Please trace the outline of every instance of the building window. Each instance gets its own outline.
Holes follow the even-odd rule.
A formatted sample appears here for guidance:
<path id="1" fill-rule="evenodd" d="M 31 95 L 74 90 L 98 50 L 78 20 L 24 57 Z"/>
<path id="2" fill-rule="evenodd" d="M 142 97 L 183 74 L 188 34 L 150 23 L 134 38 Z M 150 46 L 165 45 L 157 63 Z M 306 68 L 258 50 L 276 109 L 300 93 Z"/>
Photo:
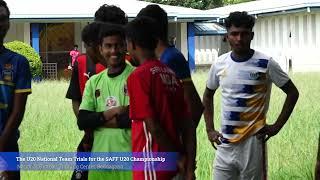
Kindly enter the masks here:
<path id="1" fill-rule="evenodd" d="M 47 63 L 57 63 L 58 77 L 68 65 L 70 61 L 69 51 L 73 49 L 74 43 L 75 42 L 74 37 L 75 36 L 74 31 L 74 23 L 40 23 L 40 28 L 39 41 L 40 47 L 39 52 L 42 62 Z"/>

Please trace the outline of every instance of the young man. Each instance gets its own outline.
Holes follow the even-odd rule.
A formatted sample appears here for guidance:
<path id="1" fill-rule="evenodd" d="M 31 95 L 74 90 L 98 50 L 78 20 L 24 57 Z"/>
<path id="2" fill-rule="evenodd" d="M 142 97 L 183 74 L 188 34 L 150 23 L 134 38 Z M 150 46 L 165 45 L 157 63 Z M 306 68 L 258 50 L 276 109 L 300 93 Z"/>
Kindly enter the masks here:
<path id="1" fill-rule="evenodd" d="M 131 121 L 128 116 L 128 109 L 129 99 L 127 92 L 126 82 L 129 75 L 135 68 L 126 62 L 125 59 L 126 48 L 125 50 L 125 37 L 123 29 L 119 26 L 108 24 L 102 25 L 99 37 L 100 41 L 99 48 L 104 61 L 102 64 L 106 64 L 108 68 L 99 74 L 93 76 L 87 81 L 83 97 L 80 107 L 78 119 L 78 124 L 80 129 L 94 129 L 94 138 L 91 152 L 131 152 Z M 132 179 L 132 175 L 131 171 L 119 171 L 115 170 L 105 171 L 99 171 L 89 170 L 88 179 L 120 179 L 127 180 Z"/>
<path id="2" fill-rule="evenodd" d="M 196 128 L 200 120 L 203 110 L 202 102 L 193 83 L 190 72 L 188 63 L 181 52 L 173 46 L 169 46 L 168 37 L 168 24 L 167 13 L 158 5 L 153 4 L 147 6 L 140 11 L 137 16 L 146 16 L 154 19 L 159 25 L 159 29 L 157 29 L 158 40 L 159 40 L 155 51 L 157 58 L 159 58 L 161 62 L 165 64 L 174 71 L 179 80 L 182 81 L 184 92 L 184 97 L 191 113 L 192 120 L 193 120 Z"/>
<path id="3" fill-rule="evenodd" d="M 117 24 L 124 25 L 128 23 L 128 19 L 127 16 L 124 11 L 123 11 L 118 7 L 117 6 L 104 4 L 96 11 L 94 21 L 97 22 L 104 22 Z M 126 61 L 130 62 L 131 65 L 136 66 L 137 66 L 134 62 L 130 56 L 131 55 L 126 54 L 126 58 L 125 56 Z"/>
<path id="4" fill-rule="evenodd" d="M 102 65 L 100 62 L 104 62 L 103 58 L 100 54 L 99 47 L 99 34 L 101 23 L 91 23 L 84 28 L 82 32 L 82 39 L 85 44 L 86 50 L 86 54 L 80 55 L 77 59 L 74 65 L 71 79 L 70 83 L 66 97 L 67 98 L 72 100 L 72 105 L 75 116 L 77 117 L 79 112 L 79 107 L 82 100 L 82 97 L 85 85 L 88 79 L 95 74 L 97 74 L 104 70 L 107 64 Z M 95 22 L 105 22 L 123 25 L 127 23 L 128 21 L 126 14 L 117 6 L 103 4 L 95 13 Z M 77 151 L 81 152 L 90 151 L 93 142 L 92 138 L 92 134 L 90 130 L 85 130 L 85 134 L 78 147 Z M 72 176 L 72 179 L 87 179 L 87 172 L 75 171 Z"/>
<path id="5" fill-rule="evenodd" d="M 144 17 L 138 17 L 126 25 L 127 46 L 127 50 L 133 58 L 138 61 L 140 65 L 128 78 L 128 89 L 130 101 L 130 119 L 132 119 L 132 146 L 133 152 L 145 153 L 145 157 L 150 157 L 152 152 L 177 152 L 182 156 L 186 157 L 186 162 L 180 170 L 183 169 L 180 173 L 184 175 L 184 179 L 194 179 L 196 142 L 195 137 L 195 129 L 192 120 L 189 119 L 188 110 L 184 101 L 182 84 L 177 78 L 172 70 L 160 62 L 156 56 L 155 51 L 157 44 L 157 37 L 153 35 L 158 31 L 157 23 L 150 18 Z M 143 179 L 162 179 L 164 180 L 171 179 L 179 172 L 175 171 L 168 172 L 166 171 L 157 171 L 148 163 L 144 163 L 145 171 L 134 171 L 134 179 L 140 180 Z"/>
<path id="6" fill-rule="evenodd" d="M 0 0 L 0 54 L 1 58 L 0 63 L 0 69 L 1 73 L 0 78 L 0 98 L 0 152 L 19 152 L 18 143 L 19 133 L 18 129 L 20 125 L 23 118 L 28 95 L 31 93 L 31 74 L 29 65 L 28 60 L 24 57 L 7 49 L 3 45 L 3 41 L 5 37 L 10 25 L 9 20 L 10 12 L 5 1 Z M 20 179 L 20 171 L 11 172 L 13 171 L 5 171 L 0 173 L 1 179 Z"/>
<path id="7" fill-rule="evenodd" d="M 211 66 L 205 92 L 204 91 L 203 101 L 205 109 L 204 112 L 208 137 L 214 148 L 214 143 L 218 144 L 215 160 L 214 171 L 214 178 L 219 180 L 230 179 L 265 179 L 267 174 L 265 165 L 266 161 L 265 156 L 265 142 L 271 137 L 277 134 L 284 125 L 290 116 L 298 98 L 299 93 L 295 86 L 288 76 L 273 59 L 269 56 L 249 48 L 254 34 L 252 31 L 254 25 L 255 19 L 246 12 L 233 12 L 226 18 L 225 23 L 227 31 L 227 39 L 233 51 L 219 57 L 216 63 Z M 275 123 L 271 125 L 266 124 L 266 118 L 272 83 L 279 87 L 287 96 L 281 112 Z M 213 96 L 220 85 L 222 93 L 221 133 L 215 130 L 213 120 Z"/>
<path id="8" fill-rule="evenodd" d="M 98 63 L 101 61 L 104 62 L 104 61 L 100 54 L 98 45 L 99 43 L 99 37 L 98 37 L 100 29 L 100 23 L 92 23 L 84 28 L 82 32 L 82 39 L 85 43 L 87 54 L 86 56 L 82 56 L 81 60 L 76 61 L 72 76 L 66 97 L 67 98 L 72 100 L 72 106 L 76 117 L 78 114 L 79 108 L 84 88 L 86 82 L 91 76 L 104 70 L 104 66 Z M 128 21 L 126 14 L 120 8 L 116 6 L 109 5 L 103 4 L 95 13 L 95 22 L 104 22 L 125 25 Z"/>

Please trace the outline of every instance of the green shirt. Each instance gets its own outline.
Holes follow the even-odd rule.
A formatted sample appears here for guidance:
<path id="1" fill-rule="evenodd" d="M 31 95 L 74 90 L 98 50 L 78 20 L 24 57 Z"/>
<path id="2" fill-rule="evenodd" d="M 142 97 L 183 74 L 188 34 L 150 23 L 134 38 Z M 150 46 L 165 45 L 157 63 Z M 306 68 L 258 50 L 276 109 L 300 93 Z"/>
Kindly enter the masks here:
<path id="1" fill-rule="evenodd" d="M 82 101 L 80 106 L 80 110 L 85 110 L 97 112 L 103 112 L 113 107 L 129 105 L 129 99 L 127 91 L 127 84 L 126 86 L 127 79 L 130 74 L 135 68 L 127 63 L 124 71 L 119 75 L 115 77 L 110 77 L 107 75 L 108 69 L 105 70 L 93 76 L 87 81 L 84 92 Z M 102 127 L 94 130 L 94 140 L 92 150 L 92 152 L 131 152 L 131 129 L 107 128 Z M 132 177 L 130 171 L 123 172 L 119 171 L 89 171 L 89 179 L 111 178 L 118 179 L 131 179 Z M 123 174 L 129 174 L 127 176 Z"/>

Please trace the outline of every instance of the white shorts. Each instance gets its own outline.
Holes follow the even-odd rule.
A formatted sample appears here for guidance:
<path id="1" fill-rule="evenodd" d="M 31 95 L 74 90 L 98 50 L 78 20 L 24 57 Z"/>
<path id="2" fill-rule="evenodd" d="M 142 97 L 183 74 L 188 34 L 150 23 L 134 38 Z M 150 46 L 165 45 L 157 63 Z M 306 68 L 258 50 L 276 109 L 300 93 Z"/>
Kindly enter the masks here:
<path id="1" fill-rule="evenodd" d="M 266 156 L 265 145 L 262 141 L 257 139 L 256 136 L 252 136 L 247 139 L 239 143 L 229 144 L 222 144 L 217 146 L 217 149 L 214 164 L 213 176 L 214 180 L 266 180 Z"/>

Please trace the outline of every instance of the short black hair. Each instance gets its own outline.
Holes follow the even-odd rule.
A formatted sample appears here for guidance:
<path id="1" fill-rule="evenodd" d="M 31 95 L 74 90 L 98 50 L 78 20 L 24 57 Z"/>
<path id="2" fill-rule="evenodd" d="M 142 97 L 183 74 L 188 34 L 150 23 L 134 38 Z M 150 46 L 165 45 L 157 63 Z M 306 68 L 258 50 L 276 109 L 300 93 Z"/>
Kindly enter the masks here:
<path id="1" fill-rule="evenodd" d="M 159 35 L 159 39 L 165 42 L 169 41 L 168 40 L 168 20 L 166 11 L 160 7 L 161 6 L 155 4 L 151 4 L 140 10 L 140 11 L 137 16 L 137 17 L 144 16 L 152 18 L 159 24 L 158 35 Z"/>
<path id="2" fill-rule="evenodd" d="M 7 17 L 9 20 L 10 12 L 10 11 L 8 7 L 6 2 L 2 0 L 0 0 L 0 7 L 4 7 L 7 11 L 8 15 Z"/>
<path id="3" fill-rule="evenodd" d="M 73 44 L 75 45 L 73 46 L 78 48 L 78 45 L 77 44 Z"/>
<path id="4" fill-rule="evenodd" d="M 105 5 L 100 6 L 98 10 L 95 13 L 94 21 L 101 22 L 119 24 L 124 25 L 128 23 L 128 18 L 124 11 L 118 7 L 117 6 L 104 4 Z"/>
<path id="5" fill-rule="evenodd" d="M 246 11 L 241 12 L 237 11 L 229 14 L 229 15 L 225 20 L 225 25 L 227 30 L 229 30 L 232 25 L 236 27 L 244 27 L 252 30 L 255 23 L 255 18 L 247 13 Z"/>
<path id="6" fill-rule="evenodd" d="M 97 46 L 99 43 L 99 34 L 102 23 L 96 22 L 92 22 L 84 27 L 81 34 L 82 40 L 85 44 L 91 47 Z"/>
<path id="7" fill-rule="evenodd" d="M 112 36 L 116 35 L 120 37 L 125 41 L 125 32 L 123 27 L 119 25 L 115 24 L 108 23 L 105 23 L 101 24 L 101 26 L 99 34 L 99 44 L 101 45 L 103 41 L 103 38 L 110 36 Z"/>
<path id="8" fill-rule="evenodd" d="M 158 41 L 158 37 L 157 32 L 159 26 L 158 25 L 154 19 L 148 17 L 142 16 L 141 17 L 137 17 L 126 25 L 125 30 L 127 39 L 130 40 L 141 47 L 142 48 L 149 50 L 154 51 L 157 46 Z"/>

